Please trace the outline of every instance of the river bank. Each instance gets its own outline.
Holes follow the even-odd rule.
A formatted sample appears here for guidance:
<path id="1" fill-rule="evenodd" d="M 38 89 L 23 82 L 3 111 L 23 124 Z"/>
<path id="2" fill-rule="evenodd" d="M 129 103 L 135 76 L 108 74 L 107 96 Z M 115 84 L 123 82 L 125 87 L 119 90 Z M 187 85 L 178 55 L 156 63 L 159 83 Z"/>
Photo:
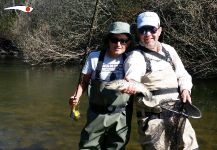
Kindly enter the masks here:
<path id="1" fill-rule="evenodd" d="M 31 63 L 31 59 L 28 59 L 28 56 L 24 57 L 22 50 L 20 50 L 18 46 L 12 41 L 5 38 L 1 38 L 0 36 L 0 59 L 19 59 L 21 61 L 28 63 L 30 65 L 39 66 L 43 66 L 53 65 L 51 66 L 59 65 L 63 66 L 64 65 L 77 65 L 81 62 L 82 56 L 82 54 L 79 54 L 75 52 L 72 52 L 70 57 L 72 58 L 70 59 L 69 59 L 63 64 L 52 62 L 50 63 L 49 61 L 51 60 L 48 60 L 41 64 L 33 64 Z"/>
<path id="2" fill-rule="evenodd" d="M 12 41 L 4 38 L 0 38 L 0 58 L 9 58 L 7 57 L 12 58 L 20 58 L 22 57 L 22 53 Z"/>
<path id="3" fill-rule="evenodd" d="M 31 60 L 31 56 L 28 56 L 28 54 L 25 54 L 25 58 L 23 54 L 23 53 L 14 42 L 5 38 L 1 38 L 0 36 L 0 58 L 12 58 L 19 59 L 24 62 L 28 63 L 29 65 L 36 66 L 46 66 L 46 67 L 50 65 L 53 66 L 61 66 L 74 65 L 78 65 L 81 63 L 84 53 L 80 54 L 79 53 L 70 51 L 71 52 L 65 56 L 67 57 L 62 57 L 63 55 L 59 56 L 63 58 L 58 58 L 60 57 L 56 56 L 56 60 L 54 60 L 53 61 L 52 56 L 45 58 L 44 59 L 42 55 L 38 56 L 37 57 L 37 60 Z M 206 70 L 208 71 L 204 71 L 202 67 L 200 70 L 195 70 L 195 67 L 191 68 L 186 64 L 184 65 L 188 68 L 186 68 L 190 74 L 191 74 L 194 79 L 215 79 L 217 78 L 217 74 L 215 70 L 215 68 L 207 66 L 206 65 Z M 200 60 L 198 60 L 198 62 L 196 65 L 196 66 L 205 65 L 200 63 Z M 215 61 L 214 59 L 212 65 L 215 65 Z M 46 55 L 53 55 L 48 52 L 47 53 L 49 54 Z M 183 59 L 183 63 L 184 62 L 187 60 Z M 33 55 L 40 55 L 36 53 Z M 43 59 L 43 61 L 39 60 L 38 59 Z M 211 62 L 206 62 L 209 63 Z"/>

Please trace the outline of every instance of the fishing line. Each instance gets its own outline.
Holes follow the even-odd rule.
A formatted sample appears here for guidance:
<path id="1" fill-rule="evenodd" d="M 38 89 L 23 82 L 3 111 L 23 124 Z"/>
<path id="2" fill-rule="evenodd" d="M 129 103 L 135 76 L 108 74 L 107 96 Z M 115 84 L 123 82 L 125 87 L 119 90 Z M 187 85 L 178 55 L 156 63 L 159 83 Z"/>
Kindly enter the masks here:
<path id="1" fill-rule="evenodd" d="M 93 33 L 93 29 L 94 31 L 97 16 L 98 12 L 99 2 L 99 0 L 96 0 L 94 11 L 94 14 L 93 15 L 91 24 L 89 32 L 89 38 L 87 46 L 84 54 L 83 55 L 83 56 L 80 62 L 81 67 L 79 73 L 79 78 L 77 84 L 76 90 L 75 92 L 75 96 L 77 96 L 77 92 L 78 92 L 79 85 L 82 79 L 82 69 L 85 63 L 88 56 L 90 50 L 90 46 L 92 39 Z M 71 108 L 70 117 L 73 118 L 75 118 L 72 116 L 75 116 L 74 111 L 72 111 L 76 109 L 74 108 Z M 79 112 L 79 107 L 80 99 L 75 107 L 77 106 Z"/>

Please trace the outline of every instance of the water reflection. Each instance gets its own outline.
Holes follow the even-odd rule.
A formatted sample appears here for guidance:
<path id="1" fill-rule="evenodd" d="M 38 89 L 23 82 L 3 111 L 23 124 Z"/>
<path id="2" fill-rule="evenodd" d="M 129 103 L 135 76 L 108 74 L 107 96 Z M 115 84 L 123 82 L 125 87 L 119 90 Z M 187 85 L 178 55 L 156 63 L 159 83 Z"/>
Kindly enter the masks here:
<path id="1" fill-rule="evenodd" d="M 79 70 L 78 67 L 41 69 L 28 66 L 19 62 L 7 61 L 0 60 L 0 117 L 1 121 L 0 126 L 0 149 L 7 150 L 62 150 L 77 149 L 81 129 L 85 123 L 85 117 L 87 106 L 86 96 L 82 97 L 80 105 L 81 117 L 79 121 L 73 122 L 69 117 L 70 110 L 68 104 L 68 98 L 74 89 L 78 79 Z M 209 80 L 205 81 L 194 81 L 194 88 L 192 93 L 194 104 L 201 109 L 203 117 L 200 119 L 190 119 L 196 131 L 198 139 L 201 149 L 212 150 L 217 148 L 216 141 L 217 135 L 216 119 L 217 113 L 215 96 L 217 96 L 217 87 L 214 80 Z M 127 150 L 139 150 L 140 148 L 137 142 L 137 127 L 135 115 L 132 124 L 133 127 L 130 142 L 127 147 Z"/>
<path id="2" fill-rule="evenodd" d="M 217 123 L 216 119 L 217 115 L 217 103 L 216 99 L 217 95 L 217 89 L 216 80 L 202 80 L 204 81 L 197 80 L 199 81 L 194 81 L 195 87 L 194 85 L 193 94 L 193 98 L 194 102 L 201 110 L 203 115 L 201 119 L 197 120 L 191 120 L 193 124 L 196 131 L 199 143 L 201 149 L 212 150 L 217 149 L 216 138 L 217 140 Z"/>
<path id="3" fill-rule="evenodd" d="M 45 69 L 31 68 L 17 62 L 15 64 L 1 63 L 0 70 L 1 74 L 0 75 L 1 82 L 0 87 L 1 90 L 0 95 L 0 116 L 1 120 L 0 129 L 0 149 L 39 149 L 70 149 L 76 146 L 80 132 L 80 128 L 83 124 L 83 121 L 72 124 L 71 120 L 68 117 L 69 113 L 68 100 L 70 94 L 77 79 L 77 73 L 76 69 Z"/>

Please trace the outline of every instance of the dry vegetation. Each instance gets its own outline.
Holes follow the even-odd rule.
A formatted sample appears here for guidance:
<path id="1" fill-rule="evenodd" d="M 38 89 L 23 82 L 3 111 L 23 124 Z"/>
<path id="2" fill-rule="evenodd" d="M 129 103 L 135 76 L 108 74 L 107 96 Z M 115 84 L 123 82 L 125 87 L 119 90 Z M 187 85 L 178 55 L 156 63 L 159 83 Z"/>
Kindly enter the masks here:
<path id="1" fill-rule="evenodd" d="M 163 26 L 165 30 L 163 40 L 166 42 L 171 44 L 175 46 L 186 66 L 191 72 L 195 76 L 201 77 L 202 78 L 208 76 L 215 76 L 217 72 L 217 11 L 217 5 L 216 1 L 210 0 L 206 0 L 191 1 L 183 0 L 181 1 L 171 1 L 168 5 L 162 4 L 158 6 L 159 12 L 163 21 Z"/>
<path id="2" fill-rule="evenodd" d="M 111 17 L 111 13 L 108 7 L 113 4 L 108 1 L 103 2 L 101 1 L 97 1 L 86 0 L 81 2 L 80 0 L 74 1 L 69 0 L 61 1 L 56 1 L 44 0 L 42 1 L 32 1 L 32 6 L 35 10 L 29 16 L 23 13 L 18 15 L 19 16 L 17 21 L 16 30 L 13 32 L 17 35 L 16 40 L 23 52 L 25 60 L 29 62 L 34 65 L 41 64 L 39 65 L 50 64 L 63 64 L 68 63 L 72 61 L 78 60 L 80 56 L 87 50 L 85 49 L 91 49 L 97 45 L 92 45 L 92 42 L 95 37 L 99 37 L 104 32 L 104 28 L 107 26 L 107 22 Z M 22 33 L 26 33 L 23 38 Z M 96 12 L 96 15 L 93 14 Z"/>
<path id="3" fill-rule="evenodd" d="M 152 10 L 157 12 L 161 19 L 163 29 L 163 33 L 161 40 L 166 43 L 170 44 L 175 47 L 187 68 L 194 77 L 201 78 L 217 76 L 217 0 L 155 0 L 131 0 L 127 1 L 123 0 L 81 0 L 83 1 L 75 0 L 56 1 L 46 0 L 32 0 L 32 6 L 35 10 L 29 16 L 21 12 L 16 12 L 16 22 L 11 33 L 11 39 L 15 40 L 23 52 L 25 60 L 32 64 L 65 64 L 79 59 L 82 54 L 88 49 L 93 49 L 99 45 L 108 26 L 113 20 L 126 21 L 130 23 L 135 23 L 135 19 L 138 13 L 144 10 Z"/>

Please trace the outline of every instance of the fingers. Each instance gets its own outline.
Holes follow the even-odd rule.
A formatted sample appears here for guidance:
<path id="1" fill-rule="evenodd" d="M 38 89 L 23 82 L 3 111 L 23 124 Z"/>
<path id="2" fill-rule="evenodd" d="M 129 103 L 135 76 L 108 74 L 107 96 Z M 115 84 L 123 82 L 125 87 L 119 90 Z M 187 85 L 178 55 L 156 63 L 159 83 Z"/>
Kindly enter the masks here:
<path id="1" fill-rule="evenodd" d="M 130 80 L 130 78 L 129 80 L 126 76 L 124 79 L 129 82 Z"/>
<path id="2" fill-rule="evenodd" d="M 130 86 L 128 87 L 123 89 L 122 92 L 123 93 L 131 94 L 135 94 L 136 92 L 136 88 L 134 86 Z"/>
<path id="3" fill-rule="evenodd" d="M 128 87 L 124 87 L 120 90 L 122 90 L 122 93 L 132 94 L 136 94 L 137 91 L 135 86 L 134 86 L 130 84 Z M 130 78 L 129 80 L 126 76 L 124 79 L 128 82 L 130 81 Z"/>
<path id="4" fill-rule="evenodd" d="M 78 104 L 78 100 L 80 100 L 75 96 L 71 96 L 69 100 L 69 105 L 74 106 L 76 106 Z"/>
<path id="5" fill-rule="evenodd" d="M 181 96 L 183 103 L 189 102 L 191 104 L 192 103 L 190 93 L 188 90 L 183 90 Z"/>

